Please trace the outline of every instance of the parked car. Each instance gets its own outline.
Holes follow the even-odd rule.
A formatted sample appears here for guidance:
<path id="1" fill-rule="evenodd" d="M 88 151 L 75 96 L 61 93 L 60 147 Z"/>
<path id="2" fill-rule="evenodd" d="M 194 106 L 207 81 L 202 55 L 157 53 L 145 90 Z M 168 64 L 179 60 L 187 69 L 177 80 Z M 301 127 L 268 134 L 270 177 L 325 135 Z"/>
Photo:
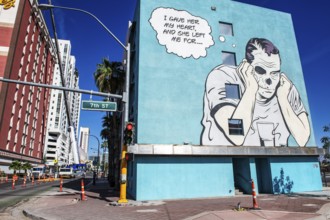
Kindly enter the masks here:
<path id="1" fill-rule="evenodd" d="M 59 171 L 59 176 L 63 178 L 75 178 L 76 176 L 76 175 L 73 170 L 72 168 L 60 168 Z"/>

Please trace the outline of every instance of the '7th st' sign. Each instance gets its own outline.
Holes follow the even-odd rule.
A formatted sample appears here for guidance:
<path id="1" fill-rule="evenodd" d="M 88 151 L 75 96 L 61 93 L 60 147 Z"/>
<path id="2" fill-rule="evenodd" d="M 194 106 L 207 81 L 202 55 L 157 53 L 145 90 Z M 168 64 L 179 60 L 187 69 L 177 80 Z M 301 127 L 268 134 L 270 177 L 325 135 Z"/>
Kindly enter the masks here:
<path id="1" fill-rule="evenodd" d="M 82 109 L 85 110 L 105 111 L 117 111 L 117 104 L 116 102 L 112 102 L 96 101 L 84 101 L 83 99 L 82 104 Z"/>

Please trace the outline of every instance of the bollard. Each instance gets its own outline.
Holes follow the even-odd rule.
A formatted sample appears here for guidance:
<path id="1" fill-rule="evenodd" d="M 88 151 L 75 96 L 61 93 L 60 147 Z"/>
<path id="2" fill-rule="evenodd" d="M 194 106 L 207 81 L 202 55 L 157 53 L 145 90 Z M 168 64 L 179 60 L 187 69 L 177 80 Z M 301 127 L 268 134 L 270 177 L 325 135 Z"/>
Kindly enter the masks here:
<path id="1" fill-rule="evenodd" d="M 12 190 L 16 189 L 15 188 L 15 181 L 13 177 L 12 182 Z"/>
<path id="2" fill-rule="evenodd" d="M 34 186 L 34 176 L 32 176 L 32 186 Z"/>
<path id="3" fill-rule="evenodd" d="M 81 179 L 81 201 L 86 201 L 87 200 L 85 196 L 84 183 L 84 179 Z"/>
<path id="4" fill-rule="evenodd" d="M 258 207 L 257 198 L 255 190 L 254 182 L 252 178 L 251 180 L 252 190 L 253 204 L 253 209 L 259 209 L 257 210 L 261 209 Z"/>
<path id="5" fill-rule="evenodd" d="M 60 192 L 64 191 L 62 190 L 63 180 L 61 176 L 60 181 L 60 188 L 59 192 Z"/>

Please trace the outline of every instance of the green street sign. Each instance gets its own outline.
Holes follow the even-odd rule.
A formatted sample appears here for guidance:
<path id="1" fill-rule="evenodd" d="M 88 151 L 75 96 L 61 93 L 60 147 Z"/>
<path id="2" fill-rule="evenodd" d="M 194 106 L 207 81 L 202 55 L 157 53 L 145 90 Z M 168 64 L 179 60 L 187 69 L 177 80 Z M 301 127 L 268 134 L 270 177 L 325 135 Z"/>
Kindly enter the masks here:
<path id="1" fill-rule="evenodd" d="M 83 100 L 82 103 L 82 109 L 85 110 L 105 111 L 117 111 L 117 103 L 115 102 L 96 101 L 89 101 Z"/>

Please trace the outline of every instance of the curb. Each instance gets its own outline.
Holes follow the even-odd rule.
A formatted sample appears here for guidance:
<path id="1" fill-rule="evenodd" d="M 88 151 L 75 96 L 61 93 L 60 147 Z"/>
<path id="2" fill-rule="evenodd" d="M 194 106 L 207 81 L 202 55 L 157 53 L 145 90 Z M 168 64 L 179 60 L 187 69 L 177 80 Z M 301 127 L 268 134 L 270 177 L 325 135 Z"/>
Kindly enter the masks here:
<path id="1" fill-rule="evenodd" d="M 33 220 L 48 220 L 42 217 L 40 217 L 30 213 L 24 209 L 23 212 L 24 216 L 25 216 Z"/>

